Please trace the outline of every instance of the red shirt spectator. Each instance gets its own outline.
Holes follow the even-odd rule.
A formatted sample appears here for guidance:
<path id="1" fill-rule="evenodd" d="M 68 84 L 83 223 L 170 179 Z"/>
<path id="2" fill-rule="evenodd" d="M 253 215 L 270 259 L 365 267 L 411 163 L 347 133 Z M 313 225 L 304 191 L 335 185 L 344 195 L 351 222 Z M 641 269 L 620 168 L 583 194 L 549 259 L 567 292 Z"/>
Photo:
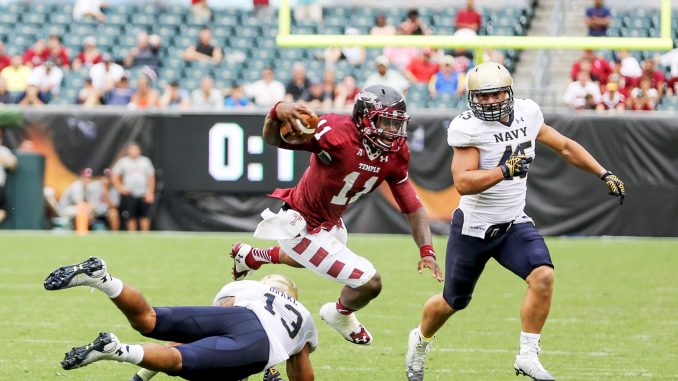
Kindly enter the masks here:
<path id="1" fill-rule="evenodd" d="M 47 42 L 47 49 L 44 50 L 42 54 L 43 61 L 49 60 L 53 62 L 57 65 L 63 68 L 70 68 L 70 60 L 66 48 L 62 44 L 60 35 L 50 35 Z"/>
<path id="2" fill-rule="evenodd" d="M 46 59 L 46 57 L 48 54 L 47 50 L 47 46 L 44 40 L 40 39 L 35 42 L 33 46 L 27 49 L 26 50 L 23 55 L 23 62 L 30 67 L 36 67 L 42 65 Z"/>
<path id="3" fill-rule="evenodd" d="M 456 16 L 455 25 L 457 29 L 467 28 L 477 32 L 480 27 L 482 22 L 482 18 L 480 14 L 474 9 L 474 0 L 467 0 L 467 4 L 466 8 L 459 11 Z"/>
<path id="4" fill-rule="evenodd" d="M 5 45 L 4 43 L 0 41 L 0 71 L 11 64 L 11 59 L 5 52 Z"/>
<path id="5" fill-rule="evenodd" d="M 440 66 L 431 61 L 431 57 L 433 53 L 430 48 L 424 48 L 421 53 L 420 56 L 414 57 L 406 67 L 406 74 L 410 81 L 415 82 L 428 83 L 432 75 L 436 74 Z"/>
<path id="6" fill-rule="evenodd" d="M 660 70 L 655 69 L 655 62 L 651 59 L 645 59 L 642 65 L 643 71 L 642 75 L 651 78 L 651 87 L 655 88 L 658 92 L 659 98 L 661 98 L 663 94 L 665 82 L 665 77 L 664 73 Z"/>
<path id="7" fill-rule="evenodd" d="M 94 65 L 102 61 L 102 55 L 96 48 L 96 39 L 92 36 L 87 36 L 84 40 L 83 48 L 77 56 L 73 61 L 73 69 L 77 70 L 84 66 L 84 67 L 89 68 Z"/>
<path id="8" fill-rule="evenodd" d="M 590 63 L 590 72 L 592 80 L 597 81 L 601 85 L 607 84 L 609 75 L 612 73 L 612 68 L 609 62 L 606 60 L 593 54 L 592 50 L 587 50 L 582 51 L 582 57 L 574 63 L 571 69 L 571 80 L 576 80 L 578 74 L 582 67 L 582 62 L 586 62 Z"/>

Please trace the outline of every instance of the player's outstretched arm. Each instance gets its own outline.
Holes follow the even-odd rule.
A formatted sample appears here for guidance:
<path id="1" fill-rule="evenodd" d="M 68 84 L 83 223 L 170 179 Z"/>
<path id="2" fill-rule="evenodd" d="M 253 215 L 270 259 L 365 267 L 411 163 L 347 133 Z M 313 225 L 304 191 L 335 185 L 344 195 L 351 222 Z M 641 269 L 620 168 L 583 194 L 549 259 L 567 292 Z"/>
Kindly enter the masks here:
<path id="1" fill-rule="evenodd" d="M 316 115 L 307 105 L 297 103 L 277 102 L 271 109 L 265 119 L 262 134 L 265 141 L 269 144 L 275 146 L 280 146 L 282 142 L 282 139 L 280 135 L 280 127 L 284 122 L 288 122 L 297 132 L 302 132 L 301 131 L 296 122 L 297 119 L 303 119 L 303 114 L 310 115 Z"/>
<path id="2" fill-rule="evenodd" d="M 286 371 L 289 381 L 314 381 L 314 373 L 310 358 L 310 344 L 307 343 L 301 351 L 288 359 L 286 365 Z"/>
<path id="3" fill-rule="evenodd" d="M 623 182 L 615 175 L 611 172 L 605 169 L 585 148 L 575 141 L 561 134 L 553 128 L 545 124 L 543 124 L 537 137 L 537 140 L 553 150 L 571 164 L 579 168 L 592 173 L 597 176 L 605 183 L 609 190 L 609 194 L 620 198 L 620 204 L 623 203 L 625 195 L 625 188 Z"/>
<path id="4" fill-rule="evenodd" d="M 420 207 L 413 212 L 405 215 L 410 225 L 413 237 L 420 250 L 420 259 L 418 263 L 418 270 L 420 274 L 424 268 L 430 268 L 432 277 L 436 279 L 440 282 L 444 280 L 442 272 L 436 261 L 436 254 L 432 244 L 432 240 L 430 226 L 428 219 L 428 216 L 424 207 Z"/>

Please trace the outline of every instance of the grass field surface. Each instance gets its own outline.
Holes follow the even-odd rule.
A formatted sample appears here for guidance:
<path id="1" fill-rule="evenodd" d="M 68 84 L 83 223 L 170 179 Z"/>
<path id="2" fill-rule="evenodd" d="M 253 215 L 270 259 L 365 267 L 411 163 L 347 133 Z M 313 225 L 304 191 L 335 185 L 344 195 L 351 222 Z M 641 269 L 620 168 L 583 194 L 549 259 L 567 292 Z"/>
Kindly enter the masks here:
<path id="1" fill-rule="evenodd" d="M 250 235 L 161 233 L 149 234 L 93 234 L 85 237 L 36 233 L 1 233 L 0 244 L 0 380 L 128 380 L 138 369 L 130 364 L 102 362 L 67 372 L 59 367 L 65 350 L 90 342 L 101 331 L 113 331 L 125 342 L 138 343 L 148 341 L 129 327 L 125 318 L 103 294 L 85 287 L 52 292 L 44 291 L 42 281 L 52 269 L 95 255 L 105 259 L 112 274 L 142 291 L 153 305 L 207 305 L 230 276 L 230 259 L 225 255 L 233 242 L 245 240 L 268 246 L 272 243 L 250 240 Z M 542 363 L 560 380 L 678 380 L 678 240 L 664 239 L 559 238 L 547 240 L 556 266 L 555 297 L 542 339 Z M 422 303 L 443 288 L 427 274 L 416 274 L 418 252 L 409 236 L 381 236 L 351 235 L 348 246 L 371 260 L 383 277 L 383 294 L 357 315 L 373 334 L 376 342 L 367 348 L 348 343 L 320 320 L 317 312 L 322 304 L 336 299 L 340 286 L 306 270 L 265 265 L 255 278 L 275 271 L 289 275 L 300 285 L 300 301 L 312 312 L 319 331 L 320 347 L 311 356 L 318 380 L 382 381 L 405 380 L 404 363 L 408 332 L 418 324 Z M 526 286 L 522 281 L 491 260 L 478 285 L 470 307 L 451 318 L 437 336 L 427 364 L 426 380 L 527 380 L 515 376 L 512 368 L 520 330 L 519 307 Z M 444 263 L 445 237 L 435 237 L 440 263 Z M 156 380 L 170 380 L 169 376 L 159 375 Z"/>

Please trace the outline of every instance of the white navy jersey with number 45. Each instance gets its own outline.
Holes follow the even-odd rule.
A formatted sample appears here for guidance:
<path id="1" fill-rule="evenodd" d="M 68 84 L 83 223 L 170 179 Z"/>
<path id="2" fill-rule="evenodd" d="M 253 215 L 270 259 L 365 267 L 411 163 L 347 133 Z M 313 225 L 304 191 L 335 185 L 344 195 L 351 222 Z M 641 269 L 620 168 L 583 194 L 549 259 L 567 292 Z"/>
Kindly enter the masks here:
<path id="1" fill-rule="evenodd" d="M 224 286 L 214 298 L 213 305 L 220 305 L 218 301 L 226 297 L 235 297 L 234 306 L 241 306 L 251 310 L 256 314 L 266 332 L 270 342 L 269 362 L 265 368 L 269 368 L 288 359 L 302 350 L 306 343 L 310 344 L 311 352 L 315 349 L 318 343 L 317 331 L 310 313 L 300 302 L 277 289 L 265 285 L 257 281 L 245 280 L 228 283 Z"/>
<path id="2" fill-rule="evenodd" d="M 479 169 L 492 169 L 505 162 L 511 154 L 518 153 L 534 158 L 536 138 L 544 121 L 540 107 L 532 100 L 515 98 L 514 109 L 507 124 L 496 121 L 485 121 L 478 118 L 469 110 L 453 119 L 448 129 L 448 144 L 453 147 L 475 147 L 480 151 Z M 527 175 L 509 180 L 504 180 L 478 194 L 462 196 L 459 205 L 464 214 L 463 234 L 483 238 L 488 227 L 492 225 L 510 222 L 521 223 L 533 221 L 524 212 L 527 187 Z"/>

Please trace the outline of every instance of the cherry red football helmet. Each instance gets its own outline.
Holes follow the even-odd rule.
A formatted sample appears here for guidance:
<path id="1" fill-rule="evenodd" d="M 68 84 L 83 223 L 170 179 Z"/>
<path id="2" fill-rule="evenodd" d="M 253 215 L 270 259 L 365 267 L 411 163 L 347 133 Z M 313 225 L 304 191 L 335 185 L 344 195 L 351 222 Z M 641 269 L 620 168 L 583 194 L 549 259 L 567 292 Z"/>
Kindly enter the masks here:
<path id="1" fill-rule="evenodd" d="M 406 127 L 410 117 L 406 112 L 406 103 L 402 94 L 391 86 L 379 84 L 369 86 L 362 90 L 356 98 L 353 110 L 353 119 L 364 138 L 370 142 L 377 149 L 388 152 L 394 152 L 399 150 L 405 142 L 407 135 Z"/>

